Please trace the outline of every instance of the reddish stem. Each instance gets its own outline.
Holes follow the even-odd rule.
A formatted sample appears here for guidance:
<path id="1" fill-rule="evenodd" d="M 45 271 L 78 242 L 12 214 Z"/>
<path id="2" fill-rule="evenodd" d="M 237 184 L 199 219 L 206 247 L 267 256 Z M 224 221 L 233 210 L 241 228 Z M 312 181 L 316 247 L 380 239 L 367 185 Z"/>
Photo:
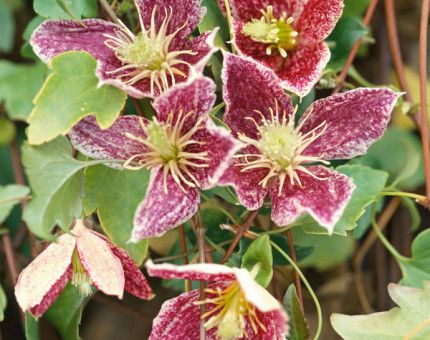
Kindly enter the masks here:
<path id="1" fill-rule="evenodd" d="M 187 252 L 186 242 L 185 235 L 184 226 L 182 225 L 180 225 L 178 230 L 179 230 L 180 239 L 181 249 L 182 252 L 185 253 Z M 187 290 L 187 291 L 191 291 L 192 288 L 190 280 L 186 280 Z M 183 260 L 184 265 L 189 264 L 187 255 L 184 255 Z"/>
<path id="2" fill-rule="evenodd" d="M 7 231 L 6 233 L 2 235 L 2 239 L 5 253 L 9 270 L 12 280 L 12 281 L 15 286 L 17 279 L 17 273 L 15 261 L 14 256 L 13 249 L 9 233 Z M 7 225 L 3 225 L 5 226 L 3 227 L 7 229 Z"/>
<path id="3" fill-rule="evenodd" d="M 363 38 L 361 38 L 356 41 L 351 50 L 340 74 L 338 77 L 338 84 L 333 93 L 334 94 L 338 93 L 342 87 L 347 75 L 349 69 L 355 57 Z M 370 21 L 373 16 L 378 0 L 372 0 L 367 10 L 364 18 L 362 22 L 363 26 L 366 27 L 369 25 Z"/>
<path id="4" fill-rule="evenodd" d="M 291 231 L 287 229 L 286 234 L 288 241 L 290 251 L 293 262 L 297 265 L 297 258 L 295 252 L 294 245 L 291 233 Z M 301 283 L 299 275 L 297 271 L 294 271 L 295 275 L 295 283 L 298 297 L 300 301 L 303 310 L 304 307 L 302 294 Z"/>
<path id="5" fill-rule="evenodd" d="M 425 204 L 428 208 L 430 205 L 430 160 L 429 137 L 429 133 L 427 109 L 427 94 L 426 90 L 427 74 L 427 30 L 429 11 L 429 0 L 423 0 L 422 3 L 420 30 L 420 36 L 419 40 L 420 44 L 419 53 L 420 75 L 420 97 L 421 119 L 421 135 L 423 151 L 423 155 L 426 183 L 426 200 Z"/>
<path id="6" fill-rule="evenodd" d="M 144 113 L 140 105 L 138 100 L 135 98 L 131 98 L 131 100 L 139 116 L 145 117 Z"/>

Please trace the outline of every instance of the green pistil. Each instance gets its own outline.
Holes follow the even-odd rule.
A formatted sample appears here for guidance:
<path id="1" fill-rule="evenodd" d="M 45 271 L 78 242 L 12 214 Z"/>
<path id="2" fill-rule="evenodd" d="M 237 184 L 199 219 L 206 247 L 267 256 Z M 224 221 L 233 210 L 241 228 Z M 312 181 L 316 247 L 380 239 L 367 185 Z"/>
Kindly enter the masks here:
<path id="1" fill-rule="evenodd" d="M 167 127 L 161 124 L 155 119 L 146 126 L 147 140 L 149 142 L 153 145 L 154 149 L 166 163 L 171 160 L 177 159 L 178 155 L 178 149 L 172 145 L 171 141 L 168 136 L 167 131 Z"/>
<path id="2" fill-rule="evenodd" d="M 92 283 L 91 279 L 88 276 L 80 261 L 77 250 L 75 249 L 72 256 L 72 261 L 73 273 L 71 281 L 71 284 L 78 287 L 80 295 L 87 296 L 91 295 L 92 291 L 91 287 Z"/>

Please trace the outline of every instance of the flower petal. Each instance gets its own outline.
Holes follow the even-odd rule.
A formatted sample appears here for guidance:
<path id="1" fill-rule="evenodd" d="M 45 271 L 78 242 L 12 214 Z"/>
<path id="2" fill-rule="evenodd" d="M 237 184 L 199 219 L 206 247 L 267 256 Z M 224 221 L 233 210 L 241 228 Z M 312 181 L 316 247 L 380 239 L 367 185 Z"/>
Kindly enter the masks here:
<path id="1" fill-rule="evenodd" d="M 207 263 L 208 264 L 194 264 L 178 266 L 169 263 L 155 264 L 150 260 L 148 260 L 145 265 L 149 275 L 159 277 L 166 279 L 186 279 L 202 281 L 231 281 L 236 279 L 236 274 L 234 268 L 228 267 L 223 265 Z"/>
<path id="2" fill-rule="evenodd" d="M 322 226 L 328 229 L 330 233 L 341 216 L 350 198 L 355 187 L 352 179 L 338 172 L 326 168 L 322 166 L 313 166 L 305 168 L 321 179 L 317 179 L 308 174 L 297 170 L 302 186 L 297 184 L 291 185 L 287 178 L 284 184 L 280 195 L 278 194 L 279 184 L 278 180 L 272 184 L 270 195 L 272 202 L 272 220 L 279 226 L 285 226 L 293 222 L 298 217 L 306 213 L 308 213 Z"/>
<path id="3" fill-rule="evenodd" d="M 255 124 L 246 117 L 252 117 L 258 124 L 261 120 L 261 116 L 254 110 L 260 111 L 266 117 L 270 119 L 271 116 L 269 108 L 275 109 L 277 103 L 280 115 L 285 110 L 288 117 L 293 111 L 291 99 L 283 90 L 279 83 L 279 79 L 273 71 L 248 57 L 239 57 L 228 53 L 224 53 L 224 64 L 222 74 L 222 78 L 224 83 L 223 92 L 224 101 L 226 102 L 226 112 L 224 116 L 224 122 L 231 127 L 232 131 L 245 133 L 250 138 L 257 138 L 257 130 Z"/>
<path id="4" fill-rule="evenodd" d="M 361 88 L 338 94 L 314 102 L 303 115 L 301 121 L 306 117 L 308 113 L 312 110 L 305 122 L 301 131 L 304 133 L 311 131 L 325 121 L 327 124 L 327 130 L 305 150 L 303 154 L 316 156 L 323 155 L 324 159 L 348 159 L 356 156 L 365 154 L 368 148 L 372 143 L 381 138 L 386 129 L 393 108 L 399 95 L 388 88 Z"/>
<path id="5" fill-rule="evenodd" d="M 146 299 L 148 300 L 153 298 L 154 296 L 151 288 L 145 277 L 130 257 L 126 251 L 121 248 L 114 245 L 109 239 L 102 235 L 95 232 L 91 231 L 94 235 L 100 238 L 105 241 L 114 255 L 120 260 L 122 267 L 124 271 L 125 283 L 124 289 L 130 293 L 140 298 Z"/>
<path id="6" fill-rule="evenodd" d="M 81 226 L 77 225 L 72 231 L 77 235 L 77 250 L 82 266 L 93 283 L 99 290 L 108 295 L 114 295 L 121 299 L 123 295 L 124 285 L 125 285 L 124 272 L 120 260 L 114 255 L 109 246 L 108 242 L 95 235 L 81 224 Z"/>
<path id="7" fill-rule="evenodd" d="M 262 206 L 269 190 L 268 188 L 258 184 L 262 180 L 267 176 L 269 170 L 264 168 L 258 168 L 252 169 L 242 172 L 243 166 L 234 166 L 242 161 L 238 159 L 233 159 L 223 175 L 220 179 L 218 185 L 231 185 L 235 190 L 241 204 L 250 210 L 256 210 Z"/>
<path id="8" fill-rule="evenodd" d="M 70 277 L 69 268 L 70 268 L 72 255 L 76 244 L 76 238 L 68 234 L 64 234 L 51 244 L 22 271 L 18 279 L 15 289 L 15 295 L 20 306 L 23 311 L 30 310 L 37 307 L 34 311 L 36 317 L 41 315 L 55 299 Z"/>
<path id="9" fill-rule="evenodd" d="M 227 168 L 230 160 L 235 153 L 244 145 L 236 139 L 224 128 L 216 126 L 209 118 L 206 123 L 205 129 L 198 130 L 191 138 L 194 140 L 204 143 L 204 145 L 192 144 L 185 149 L 186 152 L 194 153 L 207 152 L 207 157 L 210 161 L 203 161 L 195 160 L 194 163 L 205 163 L 209 165 L 208 167 L 189 167 L 190 171 L 200 184 L 201 189 L 206 190 L 214 187 Z"/>
<path id="10" fill-rule="evenodd" d="M 282 68 L 277 71 L 278 76 L 282 81 L 282 86 L 286 89 L 302 97 L 308 94 L 321 77 L 322 73 L 330 58 L 330 50 L 325 42 L 320 42 L 314 45 L 300 45 L 294 50 L 288 53 L 285 63 Z"/>
<path id="11" fill-rule="evenodd" d="M 209 78 L 205 77 L 202 75 L 196 75 L 193 77 L 189 77 L 188 81 L 172 87 L 161 96 L 154 101 L 153 106 L 157 113 L 158 119 L 161 122 L 167 122 L 169 115 L 173 114 L 172 125 L 176 122 L 179 117 L 179 113 L 182 112 L 182 118 L 188 113 L 192 112 L 185 121 L 180 132 L 181 135 L 186 134 L 189 130 L 195 126 L 199 118 L 206 115 L 207 116 L 215 101 L 216 97 L 215 93 L 216 87 L 215 83 Z"/>
<path id="12" fill-rule="evenodd" d="M 187 193 L 184 193 L 169 173 L 166 179 L 166 183 L 168 191 L 167 196 L 164 192 L 164 183 L 162 168 L 158 167 L 151 170 L 151 175 L 145 198 L 139 205 L 135 213 L 133 229 L 130 242 L 136 243 L 145 238 L 160 236 L 169 230 L 185 222 L 194 215 L 198 208 L 200 201 L 199 191 L 195 188 L 186 186 Z"/>
<path id="13" fill-rule="evenodd" d="M 309 0 L 305 5 L 303 10 L 295 26 L 296 29 L 299 33 L 300 37 L 300 41 L 306 44 L 310 44 L 322 41 L 329 35 L 334 28 L 342 13 L 343 7 L 344 7 L 343 0 L 327 0 L 323 1 L 319 0 Z"/>
<path id="14" fill-rule="evenodd" d="M 144 138 L 146 137 L 139 122 L 140 119 L 147 125 L 147 119 L 135 116 L 129 116 L 119 117 L 112 126 L 102 131 L 94 117 L 90 116 L 83 119 L 69 131 L 68 135 L 73 146 L 83 154 L 95 159 L 115 159 L 126 160 L 134 156 L 144 153 L 149 150 L 143 144 L 126 136 L 126 132 L 135 136 Z M 114 168 L 122 169 L 122 163 L 111 163 L 108 165 Z M 136 158 L 135 161 L 138 162 L 140 158 Z"/>
<path id="15" fill-rule="evenodd" d="M 200 7 L 201 0 L 135 0 L 136 6 L 138 8 L 142 24 L 146 30 L 149 30 L 151 23 L 152 12 L 154 7 L 157 6 L 155 17 L 155 24 L 158 32 L 166 16 L 165 13 L 169 16 L 171 10 L 171 17 L 166 31 L 167 35 L 176 32 L 179 28 L 180 30 L 173 39 L 171 45 L 172 50 L 177 50 L 182 48 L 188 38 L 198 25 L 206 13 L 206 7 Z"/>

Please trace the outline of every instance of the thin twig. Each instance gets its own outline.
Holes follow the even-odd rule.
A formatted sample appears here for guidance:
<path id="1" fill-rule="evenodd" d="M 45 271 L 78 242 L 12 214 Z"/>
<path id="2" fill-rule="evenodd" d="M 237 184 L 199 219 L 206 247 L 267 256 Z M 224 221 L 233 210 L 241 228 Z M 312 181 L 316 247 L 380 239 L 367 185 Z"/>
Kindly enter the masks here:
<path id="1" fill-rule="evenodd" d="M 351 50 L 340 74 L 338 77 L 338 84 L 333 93 L 334 94 L 338 93 L 342 87 L 346 78 L 348 71 L 354 60 L 358 50 L 363 38 L 361 38 L 356 41 Z M 362 22 L 363 26 L 366 27 L 369 25 L 370 21 L 373 16 L 378 0 L 372 0 L 367 10 L 364 18 Z"/>
<path id="2" fill-rule="evenodd" d="M 427 93 L 426 89 L 427 75 L 427 34 L 429 10 L 429 0 L 423 0 L 422 3 L 419 44 L 420 45 L 419 52 L 420 78 L 420 97 L 421 119 L 421 135 L 423 151 L 423 157 L 426 182 L 426 199 L 424 204 L 428 209 L 430 206 L 430 157 L 429 134 L 427 107 Z"/>
<path id="3" fill-rule="evenodd" d="M 181 250 L 183 254 L 186 254 L 187 250 L 186 243 L 184 227 L 183 225 L 180 225 L 178 229 L 179 231 L 180 238 Z M 192 288 L 190 280 L 186 280 L 186 287 L 187 291 L 191 291 Z M 185 265 L 189 264 L 187 255 L 184 255 L 183 257 L 183 261 L 184 265 Z"/>
<path id="4" fill-rule="evenodd" d="M 7 232 L 2 235 L 2 237 L 3 245 L 6 257 L 9 270 L 12 279 L 13 285 L 15 285 L 17 280 L 17 273 L 14 255 L 13 249 L 9 233 Z M 8 230 L 8 228 L 5 224 L 2 226 Z"/>
<path id="5" fill-rule="evenodd" d="M 135 109 L 139 116 L 144 117 L 145 117 L 144 113 L 137 99 L 135 98 L 131 98 L 131 100 Z"/>
<path id="6" fill-rule="evenodd" d="M 119 23 L 118 18 L 116 14 L 109 4 L 106 0 L 99 0 L 99 2 L 100 4 L 107 13 L 111 19 L 114 23 Z"/>
<path id="7" fill-rule="evenodd" d="M 292 238 L 291 231 L 290 229 L 286 231 L 286 235 L 288 240 L 291 257 L 295 264 L 298 266 L 297 259 L 294 247 L 293 239 Z M 295 275 L 295 282 L 297 293 L 299 299 L 301 304 L 302 310 L 304 310 L 303 299 L 301 287 L 301 283 L 300 278 L 298 273 L 295 269 L 294 271 Z"/>

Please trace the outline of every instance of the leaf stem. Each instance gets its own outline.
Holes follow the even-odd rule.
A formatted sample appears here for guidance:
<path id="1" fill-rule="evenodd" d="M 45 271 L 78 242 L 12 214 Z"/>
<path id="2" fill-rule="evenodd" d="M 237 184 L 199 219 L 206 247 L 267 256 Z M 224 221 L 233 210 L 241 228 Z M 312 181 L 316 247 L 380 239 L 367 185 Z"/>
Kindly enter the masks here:
<path id="1" fill-rule="evenodd" d="M 422 195 L 412 193 L 400 192 L 381 192 L 376 196 L 376 200 L 383 196 L 394 196 L 407 197 L 412 198 L 417 200 L 422 201 L 426 199 L 426 197 Z"/>
<path id="2" fill-rule="evenodd" d="M 230 38 L 231 42 L 233 41 L 232 27 L 231 22 L 231 12 L 229 2 L 229 0 L 224 0 L 225 5 L 226 9 L 227 19 L 229 28 Z M 231 46 L 233 54 L 236 54 L 235 49 L 233 44 L 231 43 Z"/>
<path id="3" fill-rule="evenodd" d="M 185 236 L 185 232 L 183 224 L 181 224 L 178 229 L 180 238 L 181 250 L 183 254 L 187 252 L 186 241 Z M 185 280 L 186 290 L 187 292 L 192 290 L 190 289 L 192 289 L 190 280 Z M 188 264 L 188 259 L 187 255 L 184 255 L 183 258 L 183 264 L 186 265 Z"/>
<path id="4" fill-rule="evenodd" d="M 100 4 L 107 13 L 111 19 L 114 23 L 119 23 L 118 18 L 116 14 L 112 8 L 108 3 L 106 0 L 99 0 L 99 2 Z"/>
<path id="5" fill-rule="evenodd" d="M 5 200 L 0 200 L 0 205 L 16 201 L 23 201 L 28 200 L 32 198 L 32 195 L 28 195 L 19 197 L 4 199 Z"/>
<path id="6" fill-rule="evenodd" d="M 297 272 L 308 290 L 313 300 L 317 310 L 318 322 L 317 329 L 316 333 L 314 337 L 314 340 L 318 339 L 321 333 L 322 327 L 322 314 L 321 307 L 317 298 L 312 288 L 305 277 L 296 264 L 277 244 L 272 241 L 270 241 L 271 246 L 277 250 L 291 265 Z"/>
<path id="7" fill-rule="evenodd" d="M 430 318 L 428 318 L 425 320 L 420 324 L 416 327 L 401 340 L 408 340 L 413 339 L 414 336 L 425 327 L 430 324 Z"/>

